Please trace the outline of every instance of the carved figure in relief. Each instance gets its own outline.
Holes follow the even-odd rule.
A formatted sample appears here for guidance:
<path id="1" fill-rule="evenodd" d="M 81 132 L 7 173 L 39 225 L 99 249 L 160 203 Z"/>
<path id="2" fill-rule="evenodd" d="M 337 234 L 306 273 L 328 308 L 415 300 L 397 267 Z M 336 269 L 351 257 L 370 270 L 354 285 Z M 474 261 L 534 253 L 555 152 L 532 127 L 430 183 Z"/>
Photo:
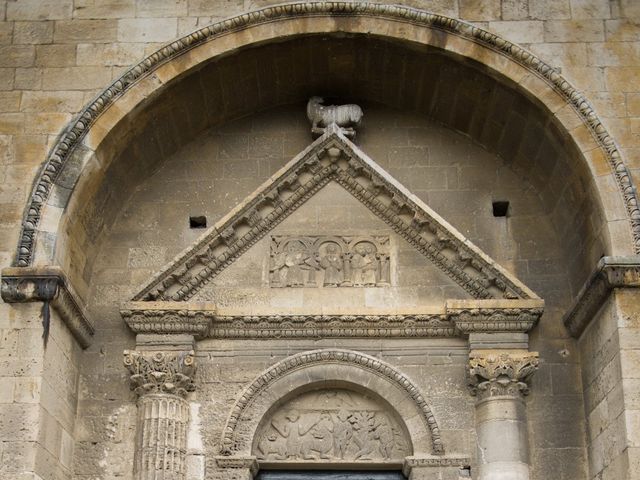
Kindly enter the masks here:
<path id="1" fill-rule="evenodd" d="M 353 431 L 349 423 L 350 413 L 344 410 L 340 410 L 336 414 L 337 421 L 334 426 L 334 454 L 340 459 L 344 459 L 349 445 L 353 436 Z"/>
<path id="2" fill-rule="evenodd" d="M 365 411 L 361 412 L 355 412 L 350 416 L 349 421 L 353 429 L 353 439 L 358 449 L 354 456 L 355 460 L 369 460 L 374 449 L 374 445 L 372 441 L 374 425 L 374 413 Z"/>
<path id="3" fill-rule="evenodd" d="M 390 285 L 390 244 L 388 236 L 369 235 L 365 236 L 326 236 L 273 236 L 270 249 L 270 286 L 278 288 L 285 287 L 365 287 Z"/>
<path id="4" fill-rule="evenodd" d="M 331 105 L 327 106 L 323 105 L 324 99 L 318 95 L 310 98 L 307 104 L 307 116 L 312 125 L 312 133 L 315 135 L 320 135 L 324 133 L 324 129 L 333 123 L 340 127 L 343 134 L 349 137 L 355 137 L 355 130 L 360 124 L 363 116 L 363 112 L 360 106 L 354 104 L 338 105 Z"/>
<path id="5" fill-rule="evenodd" d="M 328 412 L 322 412 L 309 427 L 305 427 L 302 425 L 299 426 L 299 433 L 304 439 L 301 446 L 301 451 L 303 459 L 327 459 L 331 458 L 329 455 L 333 447 L 333 437 L 334 425 L 331 416 Z"/>
<path id="6" fill-rule="evenodd" d="M 344 281 L 344 263 L 338 246 L 334 243 L 327 243 L 325 251 L 325 255 L 321 258 L 320 263 L 321 266 L 324 270 L 324 286 L 335 287 L 341 285 Z"/>
<path id="7" fill-rule="evenodd" d="M 379 264 L 375 252 L 375 248 L 372 244 L 366 243 L 361 243 L 356 246 L 351 261 L 352 277 L 353 285 L 375 286 L 377 280 L 379 269 Z"/>
<path id="8" fill-rule="evenodd" d="M 306 282 L 310 280 L 310 272 L 313 270 L 311 257 L 306 251 L 305 246 L 299 241 L 291 241 L 286 245 L 285 250 L 274 258 L 273 271 L 278 273 L 279 283 L 283 286 L 300 287 L 304 286 Z"/>
<path id="9" fill-rule="evenodd" d="M 376 422 L 373 429 L 373 438 L 378 441 L 378 445 L 379 451 L 383 458 L 387 459 L 391 458 L 393 450 L 395 446 L 395 433 L 386 416 L 382 414 L 378 414 L 376 417 Z"/>
<path id="10" fill-rule="evenodd" d="M 320 391 L 308 392 L 291 401 L 285 408 L 274 414 L 258 433 L 256 445 L 258 458 L 276 460 L 324 460 L 328 459 L 354 461 L 402 459 L 411 452 L 398 424 L 371 399 L 351 391 L 339 389 L 324 389 Z"/>
<path id="11" fill-rule="evenodd" d="M 300 450 L 300 439 L 298 422 L 300 418 L 300 413 L 296 410 L 288 410 L 283 417 L 273 419 L 261 437 L 258 446 L 258 448 L 265 457 L 272 457 L 279 460 L 283 460 L 292 457 L 296 458 Z"/>
<path id="12" fill-rule="evenodd" d="M 260 439 L 258 447 L 261 453 L 266 457 L 273 457 L 279 460 L 283 460 L 287 458 L 287 446 L 285 442 L 286 438 L 285 437 L 274 421 L 272 421 L 267 430 Z"/>

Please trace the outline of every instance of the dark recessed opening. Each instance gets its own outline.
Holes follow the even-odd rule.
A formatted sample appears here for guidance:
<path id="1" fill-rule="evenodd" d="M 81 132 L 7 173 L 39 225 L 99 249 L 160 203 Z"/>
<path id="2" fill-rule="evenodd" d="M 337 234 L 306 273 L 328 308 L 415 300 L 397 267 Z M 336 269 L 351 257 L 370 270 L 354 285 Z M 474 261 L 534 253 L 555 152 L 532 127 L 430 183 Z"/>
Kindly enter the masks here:
<path id="1" fill-rule="evenodd" d="M 469 466 L 463 466 L 465 467 L 461 467 L 460 470 L 459 476 L 462 477 L 471 477 L 471 467 Z"/>
<path id="2" fill-rule="evenodd" d="M 493 216 L 496 217 L 506 217 L 508 212 L 509 205 L 509 201 L 495 201 L 492 203 L 493 209 Z"/>
<path id="3" fill-rule="evenodd" d="M 189 218 L 189 222 L 190 228 L 194 229 L 201 228 L 206 228 L 207 224 L 207 221 L 205 216 L 190 216 Z"/>

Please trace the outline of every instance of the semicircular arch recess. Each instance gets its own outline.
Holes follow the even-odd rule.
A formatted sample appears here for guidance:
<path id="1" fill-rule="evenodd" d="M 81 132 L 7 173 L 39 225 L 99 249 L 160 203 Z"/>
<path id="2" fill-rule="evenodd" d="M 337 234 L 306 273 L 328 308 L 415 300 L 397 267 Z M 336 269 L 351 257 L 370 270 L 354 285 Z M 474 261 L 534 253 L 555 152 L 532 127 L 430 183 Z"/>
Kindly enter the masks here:
<path id="1" fill-rule="evenodd" d="M 398 416 L 405 424 L 415 453 L 442 455 L 445 451 L 437 421 L 428 403 L 413 381 L 390 365 L 374 357 L 354 351 L 338 349 L 326 349 L 305 352 L 293 355 L 272 366 L 256 378 L 240 396 L 232 408 L 223 431 L 221 442 L 221 454 L 226 455 L 250 455 L 257 430 L 266 414 L 294 392 L 316 385 L 350 384 L 372 392 L 385 392 L 385 400 L 394 407 Z"/>
<path id="2" fill-rule="evenodd" d="M 545 108 L 576 146 L 586 170 L 593 177 L 600 205 L 606 195 L 608 205 L 615 205 L 611 212 L 605 211 L 610 226 L 614 222 L 619 233 L 621 221 L 626 221 L 628 236 L 608 233 L 609 253 L 628 254 L 640 252 L 640 212 L 632 179 L 613 140 L 584 96 L 550 66 L 522 48 L 482 29 L 458 20 L 406 7 L 354 2 L 315 2 L 287 4 L 255 11 L 205 27 L 162 48 L 131 69 L 107 88 L 68 125 L 39 172 L 26 207 L 15 262 L 16 266 L 53 263 L 65 267 L 70 261 L 58 251 L 70 248 L 57 237 L 64 216 L 73 215 L 71 205 L 86 202 L 85 197 L 96 190 L 96 171 L 106 169 L 112 159 L 99 150 L 111 131 L 129 121 L 132 113 L 144 107 L 146 101 L 160 94 L 179 79 L 213 59 L 222 57 L 245 47 L 306 35 L 331 33 L 372 34 L 394 41 L 435 47 L 449 54 L 480 63 L 495 75 L 504 77 Z M 605 176 L 614 180 L 618 187 L 617 194 L 597 185 L 595 157 L 605 158 L 611 168 Z"/>

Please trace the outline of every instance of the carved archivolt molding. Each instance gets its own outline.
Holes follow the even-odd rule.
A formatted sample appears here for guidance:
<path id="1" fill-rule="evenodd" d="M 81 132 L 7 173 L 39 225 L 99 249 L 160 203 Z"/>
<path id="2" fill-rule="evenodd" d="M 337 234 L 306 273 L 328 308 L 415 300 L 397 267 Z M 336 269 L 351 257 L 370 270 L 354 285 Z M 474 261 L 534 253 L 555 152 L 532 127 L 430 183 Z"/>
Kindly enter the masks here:
<path id="1" fill-rule="evenodd" d="M 528 382 L 539 366 L 539 357 L 536 352 L 520 351 L 494 351 L 488 350 L 471 352 L 469 361 L 470 386 L 474 395 L 477 395 L 480 399 L 493 396 L 514 396 L 527 395 L 529 391 Z"/>
<path id="2" fill-rule="evenodd" d="M 332 364 L 350 365 L 377 375 L 392 383 L 407 395 L 415 405 L 431 435 L 432 453 L 439 455 L 444 454 L 444 447 L 436 420 L 429 406 L 419 390 L 410 379 L 386 363 L 368 355 L 348 350 L 331 349 L 306 352 L 294 355 L 285 359 L 271 367 L 253 381 L 236 402 L 232 409 L 224 429 L 221 444 L 221 454 L 228 456 L 235 454 L 239 449 L 238 429 L 244 420 L 245 414 L 260 394 L 266 390 L 276 381 L 295 371 L 317 365 L 321 365 L 325 368 Z"/>
<path id="3" fill-rule="evenodd" d="M 154 277 L 133 300 L 187 301 L 213 278 L 310 198 L 328 182 L 333 181 L 342 186 L 465 290 L 475 298 L 537 298 L 534 293 L 503 269 L 390 176 L 352 143 L 333 124 L 325 129 L 326 133 L 290 162 L 219 224 L 211 228 L 209 234 L 177 257 L 169 267 Z"/>
<path id="4" fill-rule="evenodd" d="M 130 381 L 132 390 L 139 395 L 158 393 L 172 394 L 185 397 L 188 392 L 196 390 L 193 380 L 196 368 L 193 351 L 180 352 L 146 351 L 141 352 L 125 350 L 124 355 L 124 364 L 131 374 Z"/>
<path id="5" fill-rule="evenodd" d="M 97 118 L 125 92 L 160 66 L 199 45 L 235 31 L 268 22 L 319 15 L 344 16 L 369 16 L 443 31 L 466 39 L 497 52 L 527 69 L 543 80 L 568 103 L 572 106 L 604 151 L 624 200 L 631 228 L 635 252 L 640 254 L 640 209 L 634 185 L 628 169 L 624 163 L 614 141 L 584 95 L 572 86 L 557 70 L 526 50 L 486 30 L 459 20 L 403 6 L 358 2 L 320 1 L 295 3 L 269 7 L 222 21 L 194 32 L 160 49 L 126 72 L 86 107 L 66 129 L 52 150 L 35 182 L 24 216 L 15 265 L 23 267 L 31 265 L 33 258 L 34 242 L 44 207 L 54 185 L 71 154 L 78 146 Z"/>

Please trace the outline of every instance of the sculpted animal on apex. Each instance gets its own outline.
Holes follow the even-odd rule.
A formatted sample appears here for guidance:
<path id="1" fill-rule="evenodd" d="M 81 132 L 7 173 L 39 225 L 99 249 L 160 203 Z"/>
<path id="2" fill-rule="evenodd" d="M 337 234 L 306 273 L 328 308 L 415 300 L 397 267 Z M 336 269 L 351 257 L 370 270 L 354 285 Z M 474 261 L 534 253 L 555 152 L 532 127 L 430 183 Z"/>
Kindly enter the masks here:
<path id="1" fill-rule="evenodd" d="M 360 125 L 363 115 L 361 107 L 355 104 L 335 105 L 331 105 L 327 106 L 323 105 L 324 101 L 322 97 L 315 96 L 310 98 L 307 104 L 307 116 L 312 124 L 312 133 L 319 135 L 324 133 L 324 129 L 333 123 L 340 127 L 342 131 L 347 137 L 355 137 L 355 128 Z"/>

